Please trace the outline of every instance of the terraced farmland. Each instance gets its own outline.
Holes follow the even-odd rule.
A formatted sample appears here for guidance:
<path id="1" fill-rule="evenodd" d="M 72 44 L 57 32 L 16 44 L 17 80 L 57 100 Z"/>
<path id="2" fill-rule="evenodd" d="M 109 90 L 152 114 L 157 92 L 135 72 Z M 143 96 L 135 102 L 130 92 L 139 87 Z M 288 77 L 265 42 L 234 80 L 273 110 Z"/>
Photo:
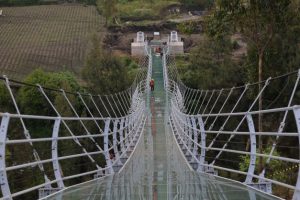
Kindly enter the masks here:
<path id="1" fill-rule="evenodd" d="M 89 40 L 92 34 L 96 31 L 103 31 L 103 25 L 104 21 L 94 6 L 86 6 L 74 4 L 66 4 L 62 5 L 33 6 L 25 7 L 20 7 L 2 8 L 4 16 L 0 18 L 0 75 L 5 74 L 14 79 L 21 79 L 35 68 L 42 68 L 48 71 L 54 71 L 67 69 L 75 73 L 79 72 L 84 63 L 85 53 L 86 55 Z"/>

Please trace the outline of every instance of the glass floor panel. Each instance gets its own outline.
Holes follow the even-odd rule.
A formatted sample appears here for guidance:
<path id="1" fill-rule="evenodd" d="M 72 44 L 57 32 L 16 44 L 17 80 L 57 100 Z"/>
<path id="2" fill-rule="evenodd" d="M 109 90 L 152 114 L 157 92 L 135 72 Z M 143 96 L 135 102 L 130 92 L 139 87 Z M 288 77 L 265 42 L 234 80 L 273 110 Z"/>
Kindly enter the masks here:
<path id="1" fill-rule="evenodd" d="M 149 116 L 146 124 L 144 133 L 142 134 L 135 152 L 129 162 L 120 173 L 69 188 L 47 199 L 51 200 L 76 200 L 87 199 L 91 200 L 100 199 L 133 200 L 140 200 L 144 199 L 159 200 L 171 199 L 176 200 L 182 199 L 223 200 L 254 200 L 277 199 L 270 196 L 249 188 L 239 183 L 205 174 L 202 174 L 192 171 L 185 161 L 171 132 L 168 122 L 168 103 L 166 94 L 163 87 L 163 73 L 161 59 L 159 56 L 153 56 L 153 72 L 152 76 L 155 81 L 155 90 L 148 95 L 148 106 Z"/>

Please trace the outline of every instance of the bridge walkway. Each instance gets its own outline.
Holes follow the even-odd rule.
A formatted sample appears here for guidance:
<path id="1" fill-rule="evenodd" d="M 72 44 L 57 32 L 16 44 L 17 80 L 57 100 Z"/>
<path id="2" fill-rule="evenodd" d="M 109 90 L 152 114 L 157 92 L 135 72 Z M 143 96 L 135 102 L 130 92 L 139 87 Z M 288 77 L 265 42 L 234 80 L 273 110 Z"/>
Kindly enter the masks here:
<path id="1" fill-rule="evenodd" d="M 216 200 L 221 199 L 239 200 L 244 199 L 258 200 L 269 199 L 275 199 L 257 191 L 250 189 L 239 183 L 205 174 L 195 173 L 188 165 L 179 149 L 168 124 L 168 102 L 165 90 L 163 84 L 163 76 L 162 61 L 160 56 L 153 56 L 153 69 L 152 76 L 155 81 L 155 90 L 149 94 L 150 100 L 147 105 L 149 113 L 145 131 L 141 136 L 135 150 L 124 169 L 118 173 L 82 184 L 68 188 L 46 199 L 53 200 L 75 200 L 87 199 L 91 200 L 98 199 L 114 199 L 123 200 L 146 199 L 156 200 L 175 199 L 212 199 Z"/>

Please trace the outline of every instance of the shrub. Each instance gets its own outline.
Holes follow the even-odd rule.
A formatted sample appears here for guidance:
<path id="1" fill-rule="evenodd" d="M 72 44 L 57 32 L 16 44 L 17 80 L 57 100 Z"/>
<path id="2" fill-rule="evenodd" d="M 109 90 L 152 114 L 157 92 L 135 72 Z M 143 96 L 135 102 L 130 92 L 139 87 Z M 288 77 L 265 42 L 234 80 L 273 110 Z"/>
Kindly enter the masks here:
<path id="1" fill-rule="evenodd" d="M 191 21 L 189 22 L 181 23 L 177 25 L 177 29 L 182 33 L 186 34 L 190 34 L 188 35 L 195 33 L 197 29 L 197 22 L 193 22 Z"/>

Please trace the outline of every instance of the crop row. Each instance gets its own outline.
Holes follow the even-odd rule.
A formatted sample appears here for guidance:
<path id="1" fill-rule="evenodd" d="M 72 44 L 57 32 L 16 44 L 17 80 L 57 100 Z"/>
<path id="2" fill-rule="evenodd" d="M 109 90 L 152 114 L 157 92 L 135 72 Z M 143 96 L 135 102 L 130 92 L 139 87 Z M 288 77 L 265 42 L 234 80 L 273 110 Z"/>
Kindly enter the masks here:
<path id="1" fill-rule="evenodd" d="M 34 6 L 24 7 L 18 7 L 4 8 L 3 11 L 5 16 L 0 18 L 0 74 L 5 74 L 13 78 L 22 78 L 36 68 L 42 68 L 48 71 L 54 71 L 66 69 L 78 73 L 83 65 L 90 37 L 96 31 L 102 31 L 103 20 L 97 12 L 95 7 L 91 6 L 87 6 L 67 4 L 67 5 Z"/>

